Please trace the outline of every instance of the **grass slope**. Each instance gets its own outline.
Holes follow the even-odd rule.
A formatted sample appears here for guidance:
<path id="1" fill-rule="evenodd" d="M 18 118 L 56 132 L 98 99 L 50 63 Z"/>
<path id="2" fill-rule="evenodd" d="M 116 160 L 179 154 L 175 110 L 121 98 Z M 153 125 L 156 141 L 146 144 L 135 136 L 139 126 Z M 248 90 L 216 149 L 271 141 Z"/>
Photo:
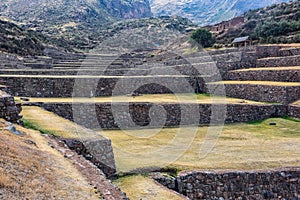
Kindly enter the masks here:
<path id="1" fill-rule="evenodd" d="M 72 199 L 76 200 L 87 199 L 99 199 L 99 196 L 95 195 L 94 190 L 76 168 L 54 149 L 49 146 L 46 140 L 39 132 L 16 126 L 19 131 L 23 132 L 23 136 L 18 136 L 11 133 L 7 130 L 7 125 L 5 121 L 0 119 L 0 185 L 1 199 L 19 200 L 20 199 Z"/>

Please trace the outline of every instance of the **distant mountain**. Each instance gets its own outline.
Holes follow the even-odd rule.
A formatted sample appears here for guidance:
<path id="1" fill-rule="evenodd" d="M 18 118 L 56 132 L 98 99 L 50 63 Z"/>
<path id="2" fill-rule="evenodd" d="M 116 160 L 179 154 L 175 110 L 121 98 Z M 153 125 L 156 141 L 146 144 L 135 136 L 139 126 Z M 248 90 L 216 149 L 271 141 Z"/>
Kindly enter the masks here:
<path id="1" fill-rule="evenodd" d="M 99 31 L 106 30 L 107 24 L 123 19 L 140 18 L 153 16 L 152 15 L 148 0 L 1 0 L 0 7 L 0 16 L 8 18 L 12 20 L 25 29 L 30 29 L 41 33 L 42 36 L 48 36 L 44 39 L 52 44 L 56 44 L 62 46 L 71 46 L 77 48 L 81 48 L 84 46 L 91 46 L 91 42 L 94 42 L 95 35 L 99 34 Z M 68 44 L 64 43 L 68 40 Z"/>
<path id="2" fill-rule="evenodd" d="M 149 3 L 147 0 L 1 0 L 0 9 L 0 14 L 21 23 L 38 25 L 53 24 L 59 26 L 68 24 L 69 22 L 78 23 L 87 23 L 99 25 L 100 23 L 109 22 L 116 18 L 122 18 L 126 19 L 135 18 L 149 17 L 152 15 Z"/>
<path id="3" fill-rule="evenodd" d="M 198 25 L 205 25 L 214 24 L 223 21 L 228 20 L 236 16 L 238 16 L 249 10 L 268 6 L 277 3 L 284 2 L 288 2 L 291 0 L 150 0 L 152 11 L 155 16 L 172 15 L 177 15 L 188 18 Z"/>

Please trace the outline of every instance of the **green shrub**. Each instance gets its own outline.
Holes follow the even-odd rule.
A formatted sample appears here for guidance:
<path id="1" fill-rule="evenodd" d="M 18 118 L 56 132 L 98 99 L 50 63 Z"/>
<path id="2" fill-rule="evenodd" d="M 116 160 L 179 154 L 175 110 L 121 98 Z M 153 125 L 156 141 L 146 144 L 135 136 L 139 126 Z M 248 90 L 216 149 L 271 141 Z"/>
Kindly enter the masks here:
<path id="1" fill-rule="evenodd" d="M 199 44 L 197 45 L 200 45 L 205 48 L 210 47 L 215 43 L 215 39 L 210 31 L 206 29 L 200 28 L 199 28 L 192 33 L 191 37 L 191 41 L 194 43 L 195 42 Z"/>

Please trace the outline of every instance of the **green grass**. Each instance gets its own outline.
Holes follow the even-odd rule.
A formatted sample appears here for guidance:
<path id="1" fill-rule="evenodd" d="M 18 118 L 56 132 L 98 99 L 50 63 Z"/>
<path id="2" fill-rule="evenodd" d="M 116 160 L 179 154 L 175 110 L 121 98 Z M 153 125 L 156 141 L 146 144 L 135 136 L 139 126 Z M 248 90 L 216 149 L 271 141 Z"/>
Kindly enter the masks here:
<path id="1" fill-rule="evenodd" d="M 24 127 L 29 129 L 36 130 L 42 133 L 43 134 L 55 135 L 55 133 L 51 131 L 47 130 L 40 126 L 39 125 L 38 123 L 34 123 L 33 121 L 29 120 L 28 120 L 24 118 L 23 120 L 24 124 Z"/>
<path id="2" fill-rule="evenodd" d="M 286 116 L 284 116 L 283 119 L 289 120 L 295 122 L 300 122 L 300 119 L 293 118 Z"/>

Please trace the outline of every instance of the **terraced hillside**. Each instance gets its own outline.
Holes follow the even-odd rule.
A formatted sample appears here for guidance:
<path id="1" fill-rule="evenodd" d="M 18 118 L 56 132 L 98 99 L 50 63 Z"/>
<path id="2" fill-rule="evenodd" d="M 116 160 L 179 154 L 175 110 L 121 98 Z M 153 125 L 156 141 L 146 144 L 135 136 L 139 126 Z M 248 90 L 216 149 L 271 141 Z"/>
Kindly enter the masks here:
<path id="1" fill-rule="evenodd" d="M 211 105 L 224 105 L 228 115 L 224 118 L 224 122 L 241 122 L 259 120 L 270 117 L 288 115 L 287 105 L 299 99 L 299 75 L 298 58 L 299 46 L 258 46 L 243 50 L 235 49 L 215 50 L 207 53 L 203 52 L 178 55 L 167 51 L 153 50 L 135 51 L 121 55 L 110 53 L 79 55 L 67 58 L 52 60 L 52 64 L 46 69 L 37 69 L 37 66 L 28 64 L 26 69 L 22 70 L 6 69 L 1 71 L 0 77 L 7 87 L 6 91 L 16 96 L 21 96 L 38 99 L 32 101 L 41 101 L 43 107 L 69 119 L 89 127 L 98 127 L 112 129 L 119 127 L 114 118 L 113 104 L 117 103 L 120 108 L 130 102 L 129 110 L 119 116 L 126 118 L 126 112 L 130 112 L 135 123 L 127 126 L 146 125 L 151 124 L 148 113 L 152 106 L 162 106 L 167 112 L 167 119 L 164 126 L 174 126 L 184 123 L 176 120 L 180 115 L 180 104 L 200 107 L 201 120 L 188 120 L 183 124 L 208 124 L 209 120 Z M 192 94 L 204 92 L 210 94 L 211 101 L 197 101 L 203 97 Z M 227 105 L 221 101 L 223 95 L 240 99 L 235 101 L 229 100 Z M 166 100 L 154 100 L 156 94 L 165 95 Z M 77 120 L 73 114 L 75 106 L 79 113 L 83 112 Z M 179 97 L 178 101 L 168 100 L 168 95 Z M 258 101 L 262 103 L 254 103 L 246 100 Z M 80 108 L 85 101 L 87 106 Z M 96 111 L 92 104 L 96 103 Z M 145 94 L 145 97 L 138 97 Z"/>
<path id="2" fill-rule="evenodd" d="M 299 55 L 299 51 L 300 47 L 284 45 L 285 46 L 264 46 L 258 47 L 257 51 L 259 52 L 258 57 L 259 57 L 256 64 L 256 68 L 249 68 L 238 70 L 231 70 L 224 76 L 225 80 L 221 82 L 226 88 L 226 94 L 232 97 L 248 99 L 265 102 L 274 102 L 286 104 L 292 103 L 300 98 L 300 77 L 299 66 L 300 62 Z"/>
<path id="3" fill-rule="evenodd" d="M 176 48 L 170 47 L 173 51 L 149 49 L 141 49 L 119 55 L 109 49 L 100 53 L 77 54 L 67 57 L 57 55 L 46 68 L 29 63 L 23 70 L 11 69 L 1 70 L 0 79 L 5 90 L 16 96 L 16 100 L 25 105 L 23 113 L 25 121 L 32 127 L 44 132 L 64 136 L 66 130 L 73 132 L 74 126 L 67 126 L 70 122 L 59 119 L 47 110 L 91 129 L 99 130 L 98 134 L 102 134 L 111 139 L 115 154 L 117 173 L 136 173 L 160 170 L 166 166 L 178 170 L 209 169 L 240 169 L 247 170 L 294 166 L 299 166 L 298 139 L 299 123 L 297 119 L 283 119 L 278 117 L 299 117 L 299 68 L 298 63 L 299 45 L 294 45 L 271 46 L 256 46 L 245 49 L 229 49 L 201 52 L 184 49 L 183 53 L 175 53 Z M 150 196 L 161 194 L 181 199 L 182 197 L 165 191 L 153 186 Z M 135 197 L 127 183 L 132 179 L 125 177 L 115 182 Z M 95 162 L 106 174 L 112 170 L 100 164 Z M 144 153 L 162 149 L 164 153 L 145 155 Z M 140 178 L 136 188 L 150 180 Z M 143 189 L 137 189 L 137 196 L 146 195 Z M 199 152 L 209 156 L 199 160 Z M 54 127 L 48 124 L 49 119 L 57 125 Z M 221 126 L 224 123 L 238 123 L 231 125 Z M 203 151 L 199 144 L 208 148 Z M 79 150 L 86 158 L 90 156 Z M 97 156 L 108 155 L 97 152 Z M 209 135 L 209 130 L 213 130 L 213 135 Z M 278 148 L 274 153 L 274 143 Z M 65 141 L 74 149 L 71 142 Z M 92 141 L 83 144 L 94 144 Z M 33 105 L 41 107 L 29 107 Z M 242 122 L 252 122 L 247 124 Z"/>

